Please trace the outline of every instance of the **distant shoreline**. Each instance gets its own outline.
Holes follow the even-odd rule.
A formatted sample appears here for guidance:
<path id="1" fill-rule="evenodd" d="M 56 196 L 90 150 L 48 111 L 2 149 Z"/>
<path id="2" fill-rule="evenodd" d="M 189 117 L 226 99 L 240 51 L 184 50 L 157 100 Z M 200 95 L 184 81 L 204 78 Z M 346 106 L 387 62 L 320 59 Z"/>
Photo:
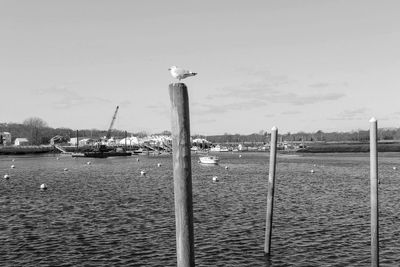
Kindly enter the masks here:
<path id="1" fill-rule="evenodd" d="M 51 145 L 42 145 L 38 146 L 0 146 L 0 155 L 15 155 L 34 154 L 39 154 L 52 152 L 56 152 L 53 146 Z"/>
<path id="2" fill-rule="evenodd" d="M 369 152 L 369 143 L 351 143 L 347 142 L 341 143 L 323 143 L 317 142 L 315 143 L 307 143 L 305 148 L 294 150 L 278 150 L 278 153 L 364 153 Z M 0 155 L 17 155 L 32 154 L 55 153 L 60 153 L 60 151 L 56 149 L 51 145 L 42 145 L 38 146 L 0 146 Z M 400 152 L 400 142 L 387 142 L 383 141 L 378 143 L 378 152 Z M 258 152 L 266 152 L 269 150 L 257 151 L 250 150 L 248 151 L 238 151 L 235 153 Z M 76 147 L 67 147 L 66 150 L 71 151 L 76 151 L 77 149 Z M 81 152 L 89 149 L 86 147 L 79 147 L 78 150 Z M 218 154 L 227 152 L 214 152 Z"/>
<path id="3" fill-rule="evenodd" d="M 311 144 L 307 144 L 308 147 L 297 150 L 297 153 L 353 153 L 370 152 L 369 148 L 370 144 L 368 143 L 315 143 Z M 378 142 L 378 152 L 400 152 L 400 142 Z"/>

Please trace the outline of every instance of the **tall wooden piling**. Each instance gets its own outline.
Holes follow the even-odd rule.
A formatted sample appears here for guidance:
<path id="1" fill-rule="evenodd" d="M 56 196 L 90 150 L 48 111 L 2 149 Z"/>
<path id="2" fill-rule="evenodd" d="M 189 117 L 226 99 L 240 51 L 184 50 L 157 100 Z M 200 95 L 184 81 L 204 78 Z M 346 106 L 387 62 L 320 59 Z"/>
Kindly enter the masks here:
<path id="1" fill-rule="evenodd" d="M 76 152 L 78 152 L 79 142 L 78 134 L 78 130 L 76 130 Z"/>
<path id="2" fill-rule="evenodd" d="M 276 162 L 277 140 L 277 135 L 278 129 L 274 126 L 271 130 L 270 154 L 269 173 L 268 184 L 267 207 L 266 223 L 265 236 L 265 246 L 264 251 L 266 255 L 270 255 L 271 245 L 272 228 L 273 214 L 274 195 L 275 179 Z"/>
<path id="3" fill-rule="evenodd" d="M 192 182 L 191 163 L 190 140 L 190 132 L 189 109 L 188 93 L 186 85 L 182 83 L 169 84 L 169 92 L 171 105 L 172 137 L 173 159 L 174 190 L 175 204 L 176 231 L 177 263 L 177 267 L 191 267 L 195 265 L 194 252 L 193 210 L 192 201 Z"/>
<path id="4" fill-rule="evenodd" d="M 377 140 L 377 121 L 375 118 L 371 118 L 369 122 L 370 122 L 370 183 L 371 205 L 371 266 L 375 267 L 379 266 L 379 221 L 378 204 L 379 206 L 378 197 L 378 163 Z"/>

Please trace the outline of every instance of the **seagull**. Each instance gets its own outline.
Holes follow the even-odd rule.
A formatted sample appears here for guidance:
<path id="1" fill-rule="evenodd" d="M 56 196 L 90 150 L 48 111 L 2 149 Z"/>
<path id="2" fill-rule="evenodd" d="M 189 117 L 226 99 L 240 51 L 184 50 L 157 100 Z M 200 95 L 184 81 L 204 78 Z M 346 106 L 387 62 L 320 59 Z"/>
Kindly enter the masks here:
<path id="1" fill-rule="evenodd" d="M 197 75 L 197 73 L 174 66 L 173 66 L 168 69 L 173 77 L 179 80 L 189 77 Z"/>

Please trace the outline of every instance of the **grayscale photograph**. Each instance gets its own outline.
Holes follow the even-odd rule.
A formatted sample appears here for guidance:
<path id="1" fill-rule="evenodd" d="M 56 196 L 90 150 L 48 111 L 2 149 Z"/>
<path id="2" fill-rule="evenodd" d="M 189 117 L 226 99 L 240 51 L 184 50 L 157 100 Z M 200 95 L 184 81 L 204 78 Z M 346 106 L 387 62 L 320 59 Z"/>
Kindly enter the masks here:
<path id="1" fill-rule="evenodd" d="M 203 267 L 370 266 L 400 266 L 400 1 L 324 0 L 239 1 L 119 0 L 0 0 L 0 266 L 10 267 L 151 266 Z"/>

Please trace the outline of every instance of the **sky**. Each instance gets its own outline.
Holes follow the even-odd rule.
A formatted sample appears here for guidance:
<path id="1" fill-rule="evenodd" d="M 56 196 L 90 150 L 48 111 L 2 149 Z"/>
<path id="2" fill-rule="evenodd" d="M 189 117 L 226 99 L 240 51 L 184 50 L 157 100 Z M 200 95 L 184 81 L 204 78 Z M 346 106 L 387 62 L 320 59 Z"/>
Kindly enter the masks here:
<path id="1" fill-rule="evenodd" d="M 379 127 L 399 127 L 400 115 L 400 1 L 337 0 L 264 1 L 208 1 L 161 1 L 42 0 L 28 1 L 0 0 L 0 121 L 21 123 L 27 118 L 38 117 L 54 128 L 65 127 L 73 129 L 108 129 L 116 106 L 120 106 L 114 128 L 131 132 L 155 133 L 171 129 L 168 85 L 174 81 L 167 69 L 173 65 L 197 72 L 197 76 L 183 80 L 189 91 L 191 133 L 206 135 L 230 133 L 235 134 L 251 134 L 277 127 L 280 133 L 350 131 L 369 128 L 369 119 L 376 116 Z"/>

